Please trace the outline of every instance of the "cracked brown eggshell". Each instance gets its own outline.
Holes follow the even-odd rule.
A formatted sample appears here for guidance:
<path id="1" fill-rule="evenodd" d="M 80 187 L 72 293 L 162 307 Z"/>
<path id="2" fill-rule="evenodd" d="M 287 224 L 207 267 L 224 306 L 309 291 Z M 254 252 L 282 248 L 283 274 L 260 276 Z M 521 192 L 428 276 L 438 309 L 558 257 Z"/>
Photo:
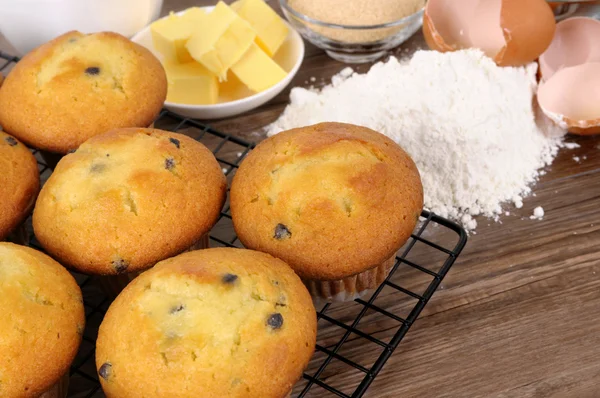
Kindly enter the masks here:
<path id="1" fill-rule="evenodd" d="M 557 23 L 554 39 L 548 48 L 539 58 L 540 70 L 542 80 L 546 81 L 552 77 L 554 73 L 563 68 L 574 66 L 590 62 L 600 62 L 600 21 L 591 18 L 583 17 L 573 17 Z"/>
<path id="2" fill-rule="evenodd" d="M 575 66 L 564 68 L 555 73 L 550 79 L 540 84 L 538 92 L 538 103 L 545 114 L 560 126 L 575 134 L 588 135 L 600 133 L 600 62 L 592 62 Z"/>
<path id="3" fill-rule="evenodd" d="M 533 61 L 539 57 L 551 43 L 556 27 L 553 11 L 545 0 L 466 0 L 459 2 L 452 0 L 429 0 L 425 8 L 423 30 L 426 42 L 431 49 L 443 52 L 471 48 L 479 48 L 501 66 L 521 66 Z"/>

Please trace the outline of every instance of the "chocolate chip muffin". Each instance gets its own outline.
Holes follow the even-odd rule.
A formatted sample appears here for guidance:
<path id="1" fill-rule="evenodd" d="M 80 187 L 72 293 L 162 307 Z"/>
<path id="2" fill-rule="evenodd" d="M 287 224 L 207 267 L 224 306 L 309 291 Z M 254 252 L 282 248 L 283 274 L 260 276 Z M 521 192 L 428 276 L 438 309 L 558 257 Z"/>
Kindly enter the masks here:
<path id="1" fill-rule="evenodd" d="M 0 243 L 0 295 L 1 299 L 0 326 L 0 396 L 14 398 L 61 398 L 66 397 L 69 367 L 77 352 L 85 324 L 84 310 L 81 292 L 73 277 L 59 264 L 47 256 L 30 248 L 9 243 Z"/>
<path id="2" fill-rule="evenodd" d="M 13 137 L 0 131 L 0 171 L 0 207 L 0 241 L 11 235 L 10 239 L 20 243 L 27 243 L 26 235 L 22 224 L 33 208 L 40 184 L 37 162 L 30 150 Z"/>
<path id="3" fill-rule="evenodd" d="M 310 296 L 300 280 L 285 263 L 267 254 L 243 249 L 215 248 L 187 253 L 161 262 L 129 284 L 111 305 L 99 329 L 96 353 L 96 363 L 100 381 L 108 398 L 126 397 L 217 398 L 282 398 L 291 392 L 293 384 L 299 379 L 313 352 L 316 340 L 316 315 Z"/>
<path id="4" fill-rule="evenodd" d="M 204 145 L 185 135 L 154 129 L 130 128 L 116 129 L 88 140 L 76 151 L 63 157 L 41 191 L 33 214 L 33 226 L 37 238 L 50 254 L 66 265 L 84 273 L 99 275 L 113 275 L 145 270 L 161 260 L 180 253 L 196 243 L 210 230 L 218 218 L 226 196 L 226 179 L 215 157 Z"/>
<path id="5" fill-rule="evenodd" d="M 118 127 L 149 127 L 161 109 L 167 94 L 167 82 L 165 73 L 160 62 L 150 51 L 118 34 L 107 32 L 86 35 L 73 30 L 39 47 L 28 54 L 15 66 L 0 89 L 0 123 L 6 131 L 29 145 L 46 151 L 63 154 L 76 148 L 90 137 Z"/>
<path id="6" fill-rule="evenodd" d="M 416 224 L 423 206 L 423 191 L 419 173 L 413 161 L 403 149 L 384 135 L 364 127 L 339 123 L 324 123 L 282 132 L 263 141 L 245 158 L 234 178 L 230 192 L 231 210 L 235 229 L 242 243 L 249 248 L 266 252 L 287 262 L 303 279 L 315 297 L 331 300 L 347 300 L 378 286 L 389 273 L 397 251 L 408 239 Z"/>

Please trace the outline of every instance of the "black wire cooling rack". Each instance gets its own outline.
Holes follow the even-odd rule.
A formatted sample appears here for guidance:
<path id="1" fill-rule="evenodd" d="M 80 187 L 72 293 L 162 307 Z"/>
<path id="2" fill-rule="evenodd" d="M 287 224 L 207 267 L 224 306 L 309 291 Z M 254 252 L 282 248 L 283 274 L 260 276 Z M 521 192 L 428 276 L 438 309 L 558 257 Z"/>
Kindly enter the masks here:
<path id="1" fill-rule="evenodd" d="M 402 249 L 388 278 L 370 295 L 349 303 L 326 304 L 318 312 L 318 334 L 316 351 L 301 380 L 295 386 L 292 397 L 333 397 L 356 398 L 362 397 L 438 288 L 465 245 L 467 240 L 466 232 L 456 224 L 424 210 L 417 229 Z M 99 383 L 94 360 L 95 343 L 98 328 L 111 302 L 99 288 L 94 277 L 73 273 L 83 292 L 87 324 L 80 349 L 70 371 L 71 378 L 69 398 L 99 398 L 104 397 Z M 184 133 L 200 141 L 214 153 L 229 181 L 240 163 L 255 145 L 236 137 L 219 132 L 194 120 L 186 119 L 164 110 L 155 122 L 156 128 Z M 233 230 L 228 202 L 226 202 L 219 220 L 210 234 L 211 246 L 242 247 Z M 38 161 L 42 184 L 53 171 L 38 151 L 33 151 Z M 0 58 L 6 61 L 0 65 L 0 71 L 7 72 L 18 59 L 0 52 Z M 33 236 L 31 246 L 42 250 Z"/>

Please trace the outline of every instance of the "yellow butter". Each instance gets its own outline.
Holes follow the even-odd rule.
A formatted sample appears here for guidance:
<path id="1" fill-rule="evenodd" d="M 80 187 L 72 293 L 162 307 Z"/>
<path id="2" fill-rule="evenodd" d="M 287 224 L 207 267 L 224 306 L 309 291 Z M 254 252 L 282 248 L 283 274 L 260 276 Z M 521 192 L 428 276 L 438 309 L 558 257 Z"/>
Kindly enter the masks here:
<path id="1" fill-rule="evenodd" d="M 154 48 L 164 56 L 167 61 L 173 61 L 183 63 L 192 61 L 192 58 L 186 48 L 185 45 L 192 34 L 194 26 L 190 21 L 178 16 L 172 14 L 165 18 L 152 23 L 150 27 Z"/>
<path id="2" fill-rule="evenodd" d="M 250 96 L 254 94 L 249 88 L 238 79 L 236 75 L 231 72 L 231 69 L 227 75 L 227 79 L 219 84 L 219 102 L 229 102 L 239 100 Z"/>
<path id="3" fill-rule="evenodd" d="M 275 54 L 285 40 L 289 32 L 289 28 L 279 15 L 268 5 L 262 0 L 239 0 L 230 6 L 236 13 L 250 24 L 257 34 L 256 42 L 271 58 Z"/>
<path id="4" fill-rule="evenodd" d="M 181 64 L 170 62 L 164 62 L 164 66 L 167 76 L 168 84 L 167 101 L 176 103 L 185 104 L 207 105 L 217 103 L 219 94 L 219 89 L 217 77 L 201 65 L 193 61 L 185 64 Z"/>
<path id="5" fill-rule="evenodd" d="M 236 14 L 232 9 L 223 2 L 219 2 L 213 10 L 207 16 L 206 22 L 202 28 L 195 31 L 185 46 L 193 58 L 219 77 L 220 80 L 225 80 L 230 67 L 240 59 L 254 41 L 256 34 L 250 25 Z"/>
<path id="6" fill-rule="evenodd" d="M 257 45 L 253 43 L 241 59 L 231 67 L 231 71 L 236 75 L 238 79 L 242 82 L 250 89 L 255 92 L 260 92 L 265 90 L 282 80 L 288 74 L 274 61 Z"/>
<path id="7" fill-rule="evenodd" d="M 192 27 L 195 29 L 199 28 L 204 22 L 207 14 L 207 12 L 201 8 L 197 7 L 191 7 L 185 11 L 181 17 L 182 20 L 192 23 L 193 25 Z"/>

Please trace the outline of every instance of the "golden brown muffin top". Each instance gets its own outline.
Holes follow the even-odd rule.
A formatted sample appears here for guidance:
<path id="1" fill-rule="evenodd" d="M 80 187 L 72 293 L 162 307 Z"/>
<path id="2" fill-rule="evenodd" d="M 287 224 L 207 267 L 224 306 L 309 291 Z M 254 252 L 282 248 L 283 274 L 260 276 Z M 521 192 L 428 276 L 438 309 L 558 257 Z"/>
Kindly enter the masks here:
<path id="1" fill-rule="evenodd" d="M 132 281 L 110 307 L 100 327 L 96 353 L 96 363 L 103 389 L 109 398 L 128 397 L 277 398 L 285 397 L 302 373 L 312 355 L 316 340 L 316 314 L 310 296 L 301 281 L 285 263 L 266 254 L 242 249 L 216 248 L 189 252 L 161 262 Z"/>
<path id="2" fill-rule="evenodd" d="M 164 70 L 160 62 L 150 51 L 118 34 L 105 32 L 86 35 L 72 30 L 28 53 L 13 69 L 0 89 L 0 123 L 5 130 L 31 146 L 52 152 L 65 153 L 76 148 L 88 138 L 117 127 L 148 127 L 161 109 L 167 94 L 167 82 Z"/>
<path id="3" fill-rule="evenodd" d="M 39 178 L 37 162 L 29 149 L 13 137 L 0 130 L 0 199 L 0 241 L 6 238 L 10 232 L 22 222 L 28 215 L 32 208 L 39 190 Z"/>
<path id="4" fill-rule="evenodd" d="M 249 248 L 266 252 L 284 260 L 304 279 L 335 280 L 359 273 L 379 265 L 392 256 L 408 238 L 415 226 L 423 206 L 423 193 L 419 173 L 412 159 L 395 143 L 383 135 L 367 128 L 341 123 L 324 123 L 282 132 L 263 141 L 244 160 L 234 178 L 231 189 L 231 211 L 236 232 L 244 245 Z"/>
<path id="5" fill-rule="evenodd" d="M 0 243 L 0 354 L 0 396 L 14 398 L 37 398 L 61 378 L 66 373 L 78 350 L 85 323 L 84 309 L 81 292 L 73 277 L 64 268 L 49 257 L 30 248 L 9 243 Z"/>
<path id="6" fill-rule="evenodd" d="M 154 129 L 131 129 L 114 130 L 92 138 L 80 146 L 77 151 L 63 157 L 41 191 L 34 211 L 33 224 L 36 236 L 49 253 L 66 265 L 87 273 L 107 275 L 142 270 L 152 266 L 157 262 L 186 250 L 210 230 L 218 218 L 226 196 L 226 179 L 215 157 L 204 145 L 185 135 Z"/>

